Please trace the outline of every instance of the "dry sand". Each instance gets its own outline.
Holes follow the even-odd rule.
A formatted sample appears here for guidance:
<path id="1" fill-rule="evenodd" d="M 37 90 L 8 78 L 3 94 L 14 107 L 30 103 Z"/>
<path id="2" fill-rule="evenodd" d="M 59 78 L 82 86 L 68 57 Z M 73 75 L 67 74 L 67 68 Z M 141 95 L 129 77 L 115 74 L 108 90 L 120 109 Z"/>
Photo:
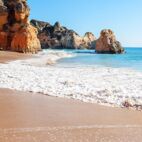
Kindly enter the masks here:
<path id="1" fill-rule="evenodd" d="M 124 109 L 107 107 L 101 106 L 94 104 L 83 103 L 78 101 L 71 100 L 52 97 L 36 94 L 14 91 L 6 89 L 0 89 L 0 142 L 140 142 L 142 139 L 142 112 Z M 20 58 L 25 58 L 25 55 L 16 53 L 3 52 L 5 53 L 0 52 L 0 62 L 3 62 L 13 60 Z"/>

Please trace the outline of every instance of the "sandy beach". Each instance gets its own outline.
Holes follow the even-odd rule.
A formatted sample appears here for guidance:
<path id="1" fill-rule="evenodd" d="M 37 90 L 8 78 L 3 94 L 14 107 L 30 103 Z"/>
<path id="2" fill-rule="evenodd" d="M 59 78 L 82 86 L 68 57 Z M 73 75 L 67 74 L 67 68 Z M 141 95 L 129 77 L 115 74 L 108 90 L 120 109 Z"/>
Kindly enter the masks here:
<path id="1" fill-rule="evenodd" d="M 0 89 L 0 142 L 63 142 L 104 142 L 108 141 L 113 142 L 137 142 L 141 141 L 142 137 L 142 115 L 141 111 L 137 111 L 126 109 L 117 108 L 102 106 L 95 104 L 85 103 L 75 100 L 51 97 L 44 95 L 38 94 L 28 93 L 6 89 Z M 27 58 L 29 56 L 23 54 L 7 52 L 0 52 L 0 62 L 5 63 L 8 61 Z"/>
<path id="2" fill-rule="evenodd" d="M 15 60 L 22 59 L 26 59 L 30 57 L 32 55 L 30 54 L 24 54 L 16 52 L 6 51 L 0 51 L 0 63 L 4 63 Z"/>
<path id="3" fill-rule="evenodd" d="M 141 140 L 142 136 L 142 113 L 138 111 L 134 111 L 130 110 L 99 106 L 99 105 L 84 103 L 77 101 L 66 99 L 57 98 L 45 96 L 39 94 L 35 95 L 27 93 L 2 89 L 0 91 L 0 115 L 1 113 L 0 122 L 0 141 L 3 142 L 42 142 L 75 142 L 73 141 L 82 142 L 104 142 L 108 141 L 115 142 L 137 142 Z"/>
<path id="4" fill-rule="evenodd" d="M 142 21 L 140 14 L 142 11 L 142 0 L 134 1 L 92 0 L 88 2 L 87 0 L 79 0 L 75 1 L 71 0 L 46 1 L 24 0 L 0 0 L 0 142 L 142 142 L 142 36 Z"/>

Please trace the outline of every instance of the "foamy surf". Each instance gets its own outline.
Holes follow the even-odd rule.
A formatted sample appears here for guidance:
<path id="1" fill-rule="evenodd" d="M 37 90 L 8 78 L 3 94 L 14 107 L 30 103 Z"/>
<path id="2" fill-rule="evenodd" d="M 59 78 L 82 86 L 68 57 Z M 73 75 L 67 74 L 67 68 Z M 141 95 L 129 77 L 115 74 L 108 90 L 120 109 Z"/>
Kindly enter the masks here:
<path id="1" fill-rule="evenodd" d="M 14 61 L 16 62 L 14 63 L 18 63 L 19 65 L 19 63 L 23 65 L 39 66 L 42 66 L 53 65 L 57 63 L 57 61 L 63 58 L 70 58 L 76 55 L 74 54 L 68 53 L 64 51 L 59 51 L 47 50 L 43 50 L 43 51 L 38 53 L 38 54 L 33 56 L 33 58 L 25 60 Z"/>
<path id="2" fill-rule="evenodd" d="M 22 91 L 26 91 L 35 93 L 39 93 L 47 95 L 73 99 L 82 101 L 84 102 L 97 103 L 110 106 L 116 106 L 123 107 L 121 106 L 129 107 L 129 106 L 137 108 L 141 108 L 142 104 L 142 72 L 135 71 L 133 70 L 120 68 L 98 67 L 97 66 L 93 67 L 84 67 L 68 68 L 52 66 L 45 66 L 47 62 L 47 59 L 54 60 L 56 61 L 61 58 L 66 57 L 72 57 L 68 53 L 60 52 L 54 52 L 52 51 L 47 54 L 45 53 L 41 53 L 34 58 L 22 61 L 18 61 L 12 62 L 8 64 L 0 64 L 0 88 L 7 88 Z"/>

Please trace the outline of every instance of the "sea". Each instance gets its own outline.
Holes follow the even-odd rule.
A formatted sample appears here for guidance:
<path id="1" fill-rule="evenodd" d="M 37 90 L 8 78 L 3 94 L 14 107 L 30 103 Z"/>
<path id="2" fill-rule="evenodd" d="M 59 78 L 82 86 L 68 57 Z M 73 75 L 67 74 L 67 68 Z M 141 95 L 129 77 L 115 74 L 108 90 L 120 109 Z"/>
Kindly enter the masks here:
<path id="1" fill-rule="evenodd" d="M 94 50 L 63 50 L 68 53 L 74 54 L 75 55 L 70 58 L 66 58 L 59 60 L 58 65 L 56 66 L 69 67 L 80 67 L 78 66 L 87 67 L 100 66 L 104 67 L 121 68 L 127 68 L 135 70 L 142 71 L 142 48 L 138 48 L 132 47 L 134 48 L 130 47 L 132 48 L 125 48 L 125 53 L 123 54 L 96 54 Z"/>

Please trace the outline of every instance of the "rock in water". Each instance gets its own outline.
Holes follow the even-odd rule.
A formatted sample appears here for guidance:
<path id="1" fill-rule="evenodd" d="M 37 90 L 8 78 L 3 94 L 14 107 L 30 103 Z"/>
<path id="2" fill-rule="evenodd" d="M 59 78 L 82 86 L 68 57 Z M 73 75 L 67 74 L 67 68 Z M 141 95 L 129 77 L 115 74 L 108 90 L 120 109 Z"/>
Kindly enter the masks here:
<path id="1" fill-rule="evenodd" d="M 28 19 L 30 12 L 30 10 L 27 4 L 27 1 L 25 0 L 4 0 L 2 1 L 0 0 L 0 49 L 5 50 L 10 50 L 14 51 L 27 53 L 28 52 L 34 53 L 38 52 L 41 48 L 39 40 L 37 37 L 37 29 L 32 26 L 29 22 Z"/>
<path id="2" fill-rule="evenodd" d="M 100 36 L 98 40 L 96 40 L 96 52 L 99 53 L 104 53 L 115 54 L 119 54 L 124 53 L 124 49 L 121 45 L 119 41 L 117 41 L 115 36 L 112 30 L 108 29 L 104 29 L 106 30 L 102 30 Z"/>

